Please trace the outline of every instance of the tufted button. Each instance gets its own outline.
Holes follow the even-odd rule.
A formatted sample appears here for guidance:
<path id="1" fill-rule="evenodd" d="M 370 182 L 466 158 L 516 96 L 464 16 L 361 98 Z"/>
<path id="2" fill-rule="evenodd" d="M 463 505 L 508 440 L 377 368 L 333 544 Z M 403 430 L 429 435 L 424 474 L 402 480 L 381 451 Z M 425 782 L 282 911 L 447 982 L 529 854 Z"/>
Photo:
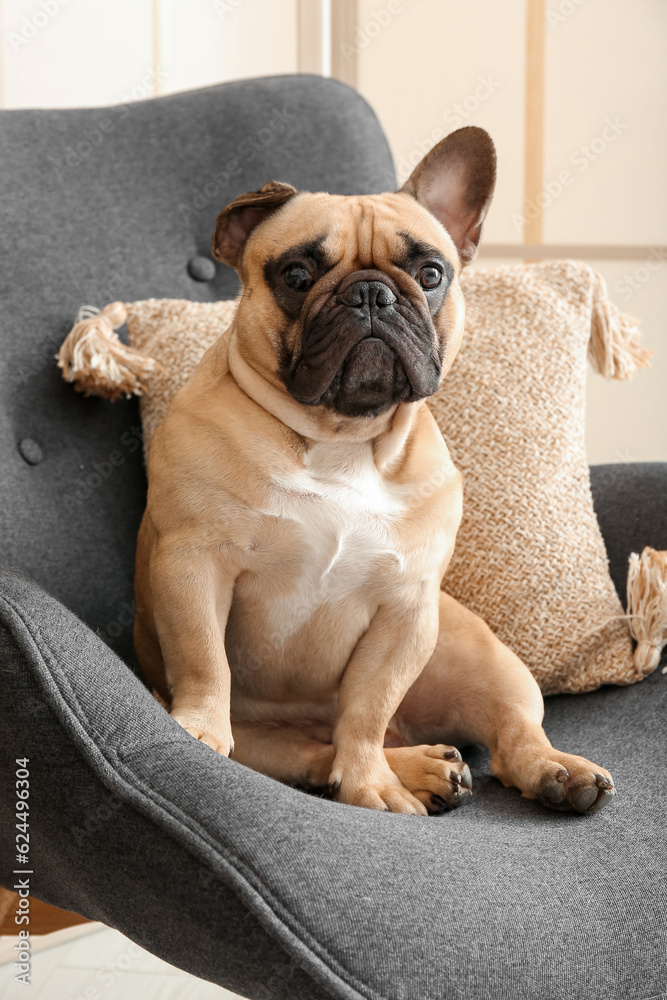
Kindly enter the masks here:
<path id="1" fill-rule="evenodd" d="M 200 255 L 196 255 L 189 260 L 187 267 L 188 272 L 193 279 L 200 282 L 206 282 L 210 281 L 215 277 L 216 271 L 216 267 L 214 261 L 209 258 Z"/>
<path id="2" fill-rule="evenodd" d="M 26 462 L 31 465 L 35 465 L 41 462 L 43 455 L 41 448 L 32 438 L 23 438 L 18 445 L 18 450 Z"/>

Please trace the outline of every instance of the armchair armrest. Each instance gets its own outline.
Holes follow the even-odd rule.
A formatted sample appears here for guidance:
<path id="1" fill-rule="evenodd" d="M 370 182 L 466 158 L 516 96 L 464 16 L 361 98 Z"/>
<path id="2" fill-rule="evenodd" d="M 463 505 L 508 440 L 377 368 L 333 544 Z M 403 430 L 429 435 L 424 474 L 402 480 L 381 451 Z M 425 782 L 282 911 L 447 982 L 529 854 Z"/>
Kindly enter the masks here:
<path id="1" fill-rule="evenodd" d="M 626 600 L 626 585 L 629 555 L 633 552 L 640 553 L 645 546 L 667 551 L 667 462 L 611 464 L 592 466 L 590 470 L 594 507 L 607 549 L 611 575 L 620 598 L 624 605 Z"/>

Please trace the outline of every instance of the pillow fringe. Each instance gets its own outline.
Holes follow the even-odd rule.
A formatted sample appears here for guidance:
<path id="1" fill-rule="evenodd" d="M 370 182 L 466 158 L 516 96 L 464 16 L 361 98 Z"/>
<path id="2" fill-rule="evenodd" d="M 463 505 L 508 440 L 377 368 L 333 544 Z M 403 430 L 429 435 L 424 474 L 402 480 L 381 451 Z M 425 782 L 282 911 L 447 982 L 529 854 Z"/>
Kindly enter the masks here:
<path id="1" fill-rule="evenodd" d="M 591 332 L 588 351 L 588 357 L 595 371 L 607 378 L 625 380 L 634 376 L 639 370 L 648 366 L 653 352 L 639 344 L 639 325 L 637 319 L 621 312 L 609 298 L 607 287 L 603 277 L 596 272 L 591 272 L 594 277 L 592 309 Z"/>
<path id="2" fill-rule="evenodd" d="M 630 554 L 627 587 L 627 611 L 630 618 L 629 625 L 632 636 L 637 642 L 633 663 L 639 675 L 646 676 L 658 666 L 663 648 L 667 643 L 667 552 L 645 547 L 641 555 L 634 553 Z M 662 671 L 667 674 L 667 667 Z"/>
<path id="3" fill-rule="evenodd" d="M 73 383 L 77 391 L 116 401 L 120 396 L 142 395 L 147 377 L 156 370 L 165 371 L 159 362 L 122 343 L 114 331 L 127 320 L 127 309 L 123 302 L 112 302 L 101 311 L 91 306 L 81 306 L 76 321 L 57 354 L 58 367 L 62 369 L 64 380 Z"/>

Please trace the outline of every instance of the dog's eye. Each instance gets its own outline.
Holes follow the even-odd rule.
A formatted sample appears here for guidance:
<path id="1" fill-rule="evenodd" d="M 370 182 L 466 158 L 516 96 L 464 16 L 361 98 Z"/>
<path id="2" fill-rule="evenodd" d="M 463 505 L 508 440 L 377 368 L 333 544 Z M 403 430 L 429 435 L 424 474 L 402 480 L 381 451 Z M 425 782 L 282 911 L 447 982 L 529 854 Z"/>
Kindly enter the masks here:
<path id="1" fill-rule="evenodd" d="M 302 264 L 291 264 L 283 270 L 282 275 L 283 280 L 286 286 L 295 291 L 304 292 L 308 290 L 312 284 L 312 278 L 307 269 Z"/>
<path id="2" fill-rule="evenodd" d="M 420 270 L 418 276 L 422 288 L 429 290 L 435 289 L 441 283 L 442 275 L 440 271 L 437 267 L 430 265 L 425 265 Z"/>

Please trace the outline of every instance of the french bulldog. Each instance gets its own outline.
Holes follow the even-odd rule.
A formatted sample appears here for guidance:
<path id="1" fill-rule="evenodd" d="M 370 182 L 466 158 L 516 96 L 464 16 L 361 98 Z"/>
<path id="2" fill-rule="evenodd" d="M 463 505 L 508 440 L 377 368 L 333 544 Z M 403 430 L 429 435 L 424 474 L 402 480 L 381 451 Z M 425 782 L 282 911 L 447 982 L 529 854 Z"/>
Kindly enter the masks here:
<path id="1" fill-rule="evenodd" d="M 496 159 L 493 143 L 484 130 L 466 126 L 431 149 L 398 192 L 355 197 L 303 192 L 278 181 L 236 198 L 219 214 L 213 238 L 213 256 L 236 269 L 243 285 L 237 315 L 175 397 L 151 444 L 148 499 L 137 545 L 135 645 L 144 674 L 180 726 L 214 750 L 285 783 L 329 790 L 339 802 L 422 816 L 460 805 L 471 796 L 471 774 L 457 747 L 477 742 L 490 748 L 492 770 L 502 783 L 552 808 L 591 814 L 611 801 L 616 793 L 610 772 L 584 758 L 554 749 L 542 728 L 543 698 L 527 666 L 495 637 L 483 621 L 441 590 L 462 513 L 462 480 L 425 400 L 440 388 L 457 354 L 465 326 L 460 270 L 474 258 L 495 185 Z"/>

